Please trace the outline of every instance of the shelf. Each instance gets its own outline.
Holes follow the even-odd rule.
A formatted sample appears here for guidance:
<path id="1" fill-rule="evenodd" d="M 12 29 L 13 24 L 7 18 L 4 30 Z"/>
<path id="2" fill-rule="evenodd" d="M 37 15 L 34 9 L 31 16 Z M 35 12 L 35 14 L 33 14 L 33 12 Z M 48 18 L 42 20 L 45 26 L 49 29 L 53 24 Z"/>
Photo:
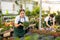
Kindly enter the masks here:
<path id="1" fill-rule="evenodd" d="M 4 14 L 1 16 L 17 16 L 19 14 Z"/>

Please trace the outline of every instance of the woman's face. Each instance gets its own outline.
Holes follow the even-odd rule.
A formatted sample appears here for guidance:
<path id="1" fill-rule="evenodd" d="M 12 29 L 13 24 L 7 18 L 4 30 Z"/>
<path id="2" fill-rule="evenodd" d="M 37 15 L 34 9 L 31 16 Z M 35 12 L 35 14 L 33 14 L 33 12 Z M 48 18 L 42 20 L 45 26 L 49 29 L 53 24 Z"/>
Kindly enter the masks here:
<path id="1" fill-rule="evenodd" d="M 24 17 L 25 16 L 25 12 L 23 11 L 20 12 L 20 17 Z"/>
<path id="2" fill-rule="evenodd" d="M 50 17 L 51 20 L 54 20 L 52 19 L 54 18 Z"/>

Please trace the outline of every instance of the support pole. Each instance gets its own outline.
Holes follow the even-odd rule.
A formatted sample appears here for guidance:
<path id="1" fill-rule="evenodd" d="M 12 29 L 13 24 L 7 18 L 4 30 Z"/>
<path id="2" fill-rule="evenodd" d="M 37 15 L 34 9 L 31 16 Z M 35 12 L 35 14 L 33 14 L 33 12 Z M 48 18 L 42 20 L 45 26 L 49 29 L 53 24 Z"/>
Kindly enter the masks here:
<path id="1" fill-rule="evenodd" d="M 39 28 L 40 30 L 42 26 L 41 21 L 42 16 L 41 18 L 42 14 L 42 0 L 40 0 L 40 8 L 39 19 Z"/>

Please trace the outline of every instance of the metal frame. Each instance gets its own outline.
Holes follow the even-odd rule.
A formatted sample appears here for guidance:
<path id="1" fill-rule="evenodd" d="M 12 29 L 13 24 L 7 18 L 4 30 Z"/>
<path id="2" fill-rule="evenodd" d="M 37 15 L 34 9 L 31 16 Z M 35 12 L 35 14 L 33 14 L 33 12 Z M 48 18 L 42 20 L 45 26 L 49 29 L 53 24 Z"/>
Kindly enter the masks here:
<path id="1" fill-rule="evenodd" d="M 40 14 L 39 19 L 39 30 L 42 26 L 41 25 L 41 20 L 42 16 L 41 18 L 42 12 L 42 0 L 40 0 L 40 12 L 39 16 Z"/>

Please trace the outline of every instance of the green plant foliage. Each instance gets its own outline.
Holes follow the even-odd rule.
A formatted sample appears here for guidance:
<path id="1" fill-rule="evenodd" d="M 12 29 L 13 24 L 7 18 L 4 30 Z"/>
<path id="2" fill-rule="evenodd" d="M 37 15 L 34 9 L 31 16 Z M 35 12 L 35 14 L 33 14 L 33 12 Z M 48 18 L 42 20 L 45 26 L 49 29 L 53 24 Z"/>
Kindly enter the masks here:
<path id="1" fill-rule="evenodd" d="M 23 39 L 28 40 L 33 40 L 31 38 L 33 37 L 30 36 L 28 36 Z"/>
<path id="2" fill-rule="evenodd" d="M 29 25 L 29 22 L 24 22 L 23 24 L 26 29 Z"/>
<path id="3" fill-rule="evenodd" d="M 34 27 L 38 28 L 39 26 L 39 22 L 36 21 L 35 24 L 36 22 L 36 26 Z"/>
<path id="4" fill-rule="evenodd" d="M 17 1 L 17 0 L 14 2 L 18 5 L 19 5 Z"/>
<path id="5" fill-rule="evenodd" d="M 36 13 L 34 9 L 31 13 L 31 16 L 36 16 L 37 13 Z"/>
<path id="6" fill-rule="evenodd" d="M 1 16 L 0 18 L 0 28 L 1 26 Z"/>
<path id="7" fill-rule="evenodd" d="M 10 29 L 10 27 L 5 27 L 5 25 L 1 31 L 2 32 L 3 32 Z"/>
<path id="8" fill-rule="evenodd" d="M 3 37 L 0 36 L 0 40 L 2 40 Z"/>
<path id="9" fill-rule="evenodd" d="M 2 24 L 2 17 L 0 15 L 0 29 L 3 25 Z"/>
<path id="10" fill-rule="evenodd" d="M 2 12 L 0 8 L 0 28 L 2 24 L 1 23 L 2 19 L 1 14 L 2 16 Z"/>
<path id="11" fill-rule="evenodd" d="M 13 39 L 15 40 L 19 40 L 21 39 L 17 37 L 15 38 Z"/>
<path id="12" fill-rule="evenodd" d="M 1 9 L 0 8 L 0 13 L 2 13 Z"/>
<path id="13" fill-rule="evenodd" d="M 32 9 L 34 10 L 31 12 L 31 15 L 35 16 L 39 16 L 40 7 L 38 6 Z"/>
<path id="14" fill-rule="evenodd" d="M 33 40 L 38 40 L 39 36 L 39 35 L 35 33 L 35 34 L 32 35 Z"/>
<path id="15" fill-rule="evenodd" d="M 48 14 L 44 14 L 41 16 L 45 17 L 49 15 Z"/>
<path id="16" fill-rule="evenodd" d="M 56 13 L 53 13 L 54 16 L 56 16 Z"/>
<path id="17" fill-rule="evenodd" d="M 56 17 L 55 18 L 57 23 L 60 24 L 60 15 L 56 15 Z"/>
<path id="18" fill-rule="evenodd" d="M 25 12 L 28 17 L 31 16 L 31 11 L 30 13 L 29 8 L 28 10 L 27 8 Z"/>
<path id="19" fill-rule="evenodd" d="M 6 11 L 6 15 L 9 13 L 7 9 Z"/>
<path id="20" fill-rule="evenodd" d="M 34 24 L 35 23 L 35 19 L 33 18 L 30 19 L 30 24 Z"/>
<path id="21" fill-rule="evenodd" d="M 60 26 L 55 26 L 57 27 L 56 32 L 60 32 Z"/>
<path id="22" fill-rule="evenodd" d="M 58 37 L 54 40 L 60 40 L 60 37 Z"/>
<path id="23" fill-rule="evenodd" d="M 28 35 L 26 38 L 25 36 L 25 40 L 38 40 L 39 36 L 39 35 L 35 33 L 31 35 Z"/>
<path id="24" fill-rule="evenodd" d="M 38 16 L 39 18 L 39 15 L 40 7 L 38 6 L 32 9 L 34 10 L 30 11 L 27 7 L 25 14 L 26 13 L 27 16 L 29 17 L 33 17 L 34 15 L 34 17 Z"/>

